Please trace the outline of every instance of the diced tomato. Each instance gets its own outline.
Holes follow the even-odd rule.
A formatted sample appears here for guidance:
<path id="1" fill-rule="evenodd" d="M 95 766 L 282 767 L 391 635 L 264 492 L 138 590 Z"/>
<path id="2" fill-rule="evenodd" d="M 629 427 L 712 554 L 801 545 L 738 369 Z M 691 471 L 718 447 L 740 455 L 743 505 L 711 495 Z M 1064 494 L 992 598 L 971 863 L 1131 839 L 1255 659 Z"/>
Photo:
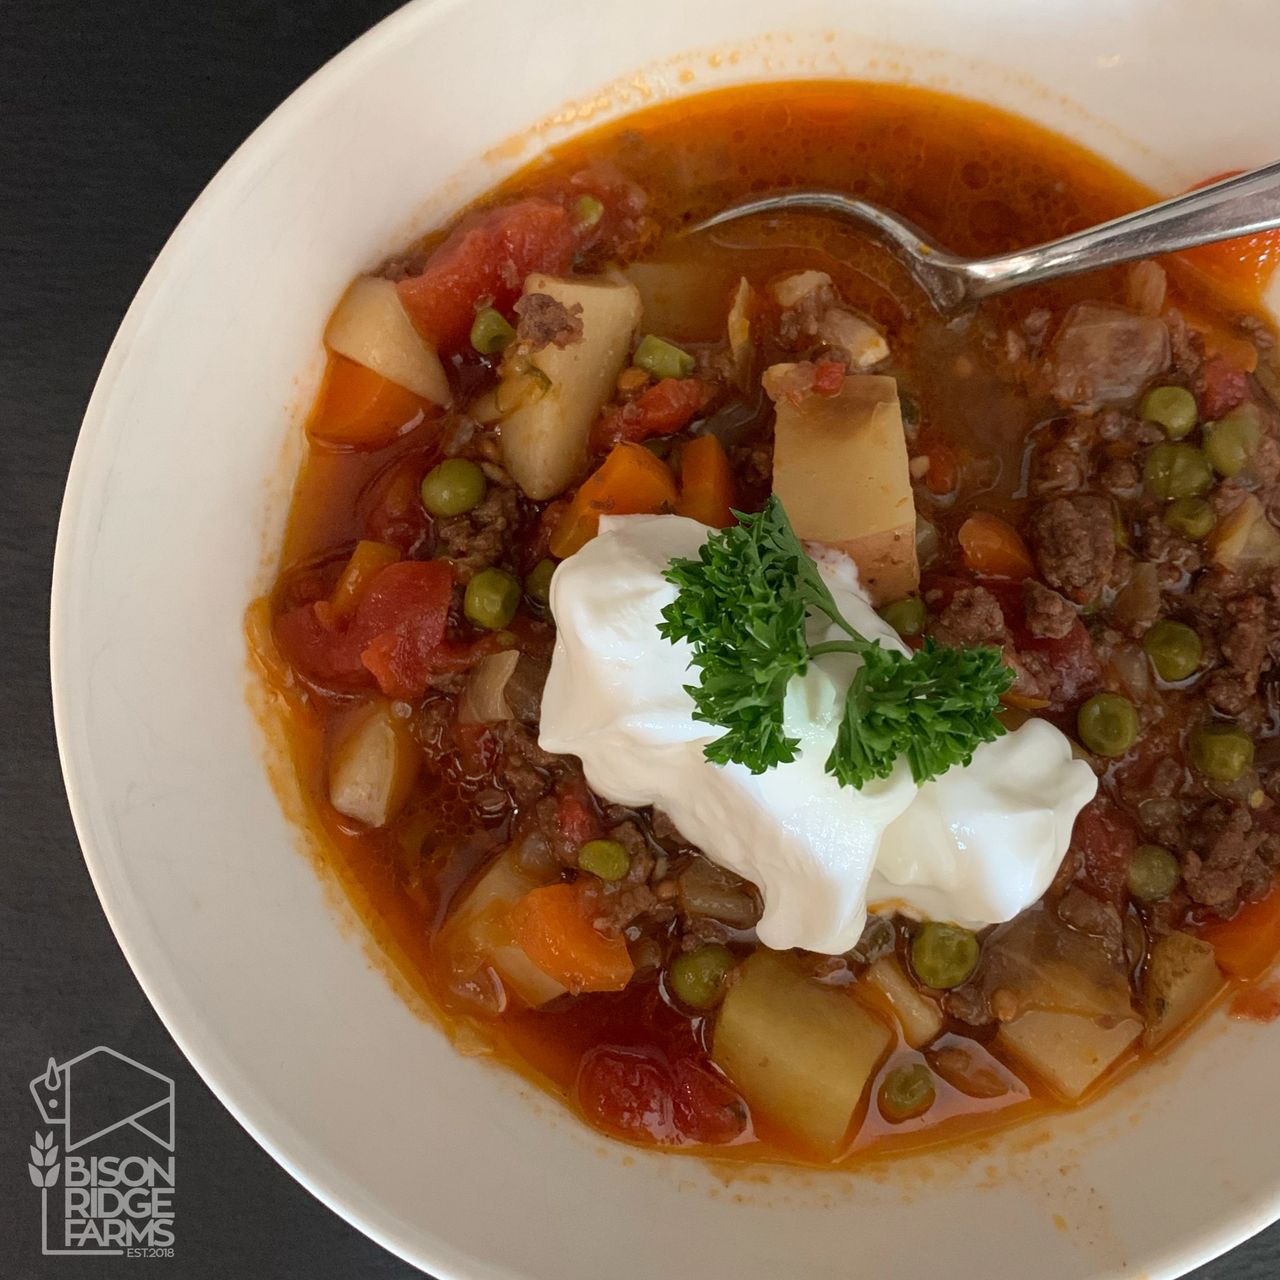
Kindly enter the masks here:
<path id="1" fill-rule="evenodd" d="M 560 274 L 569 268 L 575 252 L 578 231 L 574 220 L 562 205 L 546 199 L 532 198 L 468 216 L 429 257 L 421 275 L 401 279 L 397 286 L 401 302 L 423 336 L 443 352 L 457 351 L 468 339 L 477 306 L 484 299 L 505 313 L 515 303 L 527 274 L 538 271 Z"/>
<path id="2" fill-rule="evenodd" d="M 645 390 L 633 400 L 603 416 L 592 431 L 591 446 L 594 452 L 603 452 L 622 440 L 639 442 L 654 436 L 673 434 L 684 428 L 714 395 L 714 387 L 698 378 L 675 379 L 666 378 Z"/>
<path id="3" fill-rule="evenodd" d="M 442 646 L 452 588 L 452 570 L 445 561 L 404 561 L 385 566 L 370 580 L 348 624 L 335 616 L 327 600 L 297 607 L 282 614 L 276 621 L 276 641 L 290 662 L 311 677 L 325 684 L 366 685 L 371 677 L 388 697 L 409 698 L 421 696 L 442 657 L 453 657 Z"/>
<path id="4" fill-rule="evenodd" d="M 1241 403 L 1247 395 L 1248 387 L 1247 377 L 1243 372 L 1224 357 L 1219 356 L 1206 361 L 1202 370 L 1204 385 L 1199 404 L 1201 418 L 1213 422 Z"/>
<path id="5" fill-rule="evenodd" d="M 399 550 L 390 544 L 362 539 L 357 545 L 329 597 L 330 608 L 335 619 L 343 620 L 352 616 L 369 585 L 382 569 L 401 558 Z"/>
<path id="6" fill-rule="evenodd" d="M 724 1080 L 705 1067 L 685 1058 L 674 1062 L 673 1119 L 676 1128 L 685 1139 L 698 1144 L 721 1145 L 735 1141 L 742 1136 L 746 1127 L 748 1112 L 745 1102 Z"/>
<path id="7" fill-rule="evenodd" d="M 940 441 L 930 441 L 922 450 L 923 456 L 927 457 L 929 464 L 922 481 L 929 492 L 937 496 L 944 496 L 953 492 L 959 484 L 960 462 L 955 450 L 947 444 Z"/>
<path id="8" fill-rule="evenodd" d="M 1097 690 L 1102 680 L 1101 668 L 1089 632 L 1078 619 L 1063 638 L 1033 636 L 1027 628 L 1021 583 L 986 579 L 979 584 L 997 599 L 1015 650 L 1039 654 L 1053 670 L 1055 678 L 1054 697 L 1049 707 L 1052 712 L 1061 713 L 1072 710 L 1083 697 Z M 945 608 L 956 591 L 975 584 L 959 576 L 931 575 L 923 583 L 924 594 L 935 611 Z"/>
<path id="9" fill-rule="evenodd" d="M 812 388 L 814 393 L 825 396 L 834 396 L 842 390 L 847 372 L 846 366 L 840 362 L 827 360 L 815 362 Z"/>
<path id="10" fill-rule="evenodd" d="M 746 1128 L 747 1110 L 740 1096 L 708 1069 L 691 1060 L 681 1058 L 674 1065 L 656 1048 L 599 1045 L 587 1051 L 581 1061 L 577 1082 L 578 1103 L 596 1126 L 635 1141 L 660 1145 L 722 1145 L 740 1138 Z"/>
<path id="11" fill-rule="evenodd" d="M 559 835 L 566 849 L 574 852 L 587 842 L 603 837 L 603 828 L 594 808 L 585 783 L 579 779 L 573 778 L 563 784 L 557 803 L 556 820 Z"/>
<path id="12" fill-rule="evenodd" d="M 428 530 L 428 519 L 421 500 L 420 487 L 425 464 L 410 458 L 393 466 L 374 479 L 360 497 L 357 507 L 365 537 L 370 540 L 385 543 L 395 547 L 404 555 L 410 555 L 424 543 Z"/>
<path id="13" fill-rule="evenodd" d="M 1080 868 L 1079 877 L 1095 896 L 1122 909 L 1126 898 L 1126 885 L 1129 866 L 1137 846 L 1137 832 L 1132 820 L 1108 798 L 1098 795 L 1080 811 L 1074 827 L 1071 844 L 1078 857 Z"/>
<path id="14" fill-rule="evenodd" d="M 579 1104 L 590 1122 L 605 1130 L 636 1141 L 670 1145 L 677 1140 L 674 1119 L 673 1083 L 664 1057 L 655 1050 L 606 1046 L 597 1046 L 587 1051 L 581 1061 L 576 1086 Z"/>

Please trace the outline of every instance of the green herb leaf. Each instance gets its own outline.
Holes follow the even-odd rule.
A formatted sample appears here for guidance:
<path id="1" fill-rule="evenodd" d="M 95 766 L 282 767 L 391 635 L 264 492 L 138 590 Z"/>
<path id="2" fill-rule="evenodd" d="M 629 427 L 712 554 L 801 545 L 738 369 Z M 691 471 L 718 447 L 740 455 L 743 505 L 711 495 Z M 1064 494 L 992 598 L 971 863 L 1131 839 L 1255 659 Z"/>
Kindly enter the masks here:
<path id="1" fill-rule="evenodd" d="M 843 616 L 775 496 L 757 516 L 738 513 L 740 524 L 710 536 L 696 559 L 674 559 L 665 575 L 680 593 L 664 611 L 659 631 L 668 641 L 687 640 L 693 651 L 691 666 L 701 674 L 697 684 L 686 687 L 695 704 L 695 718 L 726 730 L 704 750 L 713 763 L 739 762 L 756 774 L 796 758 L 798 740 L 785 734 L 782 706 L 790 680 L 805 673 L 810 659 L 823 653 L 850 652 L 863 658 L 848 691 L 835 745 L 824 768 L 842 784 L 860 789 L 871 779 L 889 777 L 899 756 L 905 756 L 918 784 L 970 760 L 977 746 L 1005 732 L 994 714 L 1013 677 L 999 650 L 989 645 L 961 650 L 937 647 L 930 639 L 910 657 L 860 635 Z M 810 612 L 822 613 L 849 638 L 809 646 L 805 632 Z"/>

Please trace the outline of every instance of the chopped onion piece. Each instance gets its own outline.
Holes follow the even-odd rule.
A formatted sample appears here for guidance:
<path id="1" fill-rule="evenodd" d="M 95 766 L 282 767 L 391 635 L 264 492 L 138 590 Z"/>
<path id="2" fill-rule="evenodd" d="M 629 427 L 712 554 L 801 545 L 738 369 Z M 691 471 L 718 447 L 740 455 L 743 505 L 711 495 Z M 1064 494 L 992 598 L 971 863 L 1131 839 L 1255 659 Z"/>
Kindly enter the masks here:
<path id="1" fill-rule="evenodd" d="M 512 713 L 505 696 L 506 686 L 519 661 L 519 651 L 512 649 L 485 657 L 471 671 L 459 701 L 458 720 L 461 724 L 491 723 L 512 718 Z"/>

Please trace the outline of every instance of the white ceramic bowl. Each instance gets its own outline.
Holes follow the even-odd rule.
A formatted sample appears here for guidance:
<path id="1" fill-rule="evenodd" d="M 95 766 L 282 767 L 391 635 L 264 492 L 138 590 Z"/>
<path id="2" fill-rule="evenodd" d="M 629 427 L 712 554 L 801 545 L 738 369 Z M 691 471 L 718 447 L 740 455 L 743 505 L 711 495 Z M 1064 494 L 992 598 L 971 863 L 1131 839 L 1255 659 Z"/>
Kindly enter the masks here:
<path id="1" fill-rule="evenodd" d="M 648 1155 L 604 1141 L 508 1074 L 460 1056 L 392 990 L 338 896 L 303 855 L 264 772 L 262 737 L 247 702 L 243 607 L 268 582 L 301 436 L 296 422 L 319 374 L 321 324 L 348 278 L 491 184 L 550 140 L 661 97 L 751 79 L 840 74 L 917 82 L 991 100 L 1070 134 L 1157 187 L 1173 190 L 1215 171 L 1274 159 L 1280 10 L 1243 0 L 1211 6 L 1184 0 L 863 0 L 856 6 L 829 0 L 650 0 L 642 7 L 559 0 L 534 6 L 421 0 L 375 29 L 299 90 L 235 155 L 188 214 L 141 288 L 106 361 L 75 452 L 58 541 L 52 634 L 56 717 L 68 789 L 87 861 L 111 922 L 137 976 L 186 1055 L 253 1135 L 316 1195 L 387 1247 L 443 1277 L 591 1278 L 920 1276 L 940 1271 L 955 1280 L 1175 1275 L 1242 1239 L 1280 1213 L 1280 1110 L 1273 1105 L 1280 1041 L 1272 1028 L 1211 1026 L 1084 1112 L 974 1148 L 855 1174 L 722 1175 L 689 1158 Z"/>

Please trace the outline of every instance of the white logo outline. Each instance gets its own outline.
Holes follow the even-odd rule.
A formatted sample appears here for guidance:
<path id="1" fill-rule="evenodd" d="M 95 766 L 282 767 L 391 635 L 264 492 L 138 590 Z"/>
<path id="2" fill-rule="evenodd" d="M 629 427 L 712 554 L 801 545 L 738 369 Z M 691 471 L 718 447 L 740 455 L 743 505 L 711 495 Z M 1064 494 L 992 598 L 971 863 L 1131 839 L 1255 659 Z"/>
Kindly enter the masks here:
<path id="1" fill-rule="evenodd" d="M 175 1094 L 174 1079 L 105 1045 L 98 1045 L 60 1064 L 51 1056 L 44 1071 L 30 1081 L 29 1089 L 43 1123 L 52 1126 L 62 1126 L 62 1151 L 68 1154 L 122 1128 L 129 1127 L 149 1138 L 171 1154 L 175 1149 Z M 72 1114 L 71 1068 L 100 1054 L 105 1054 L 145 1074 L 165 1087 L 163 1096 L 101 1127 L 91 1134 L 73 1139 Z M 32 1181 L 41 1190 L 41 1252 L 43 1256 L 122 1256 L 124 1248 L 50 1248 L 48 1238 L 48 1191 L 59 1181 L 58 1146 L 52 1144 L 53 1134 L 37 1135 L 31 1153 L 34 1163 L 28 1166 Z M 165 1132 L 144 1122 L 154 1117 L 168 1115 Z M 61 1096 L 54 1096 L 60 1086 Z"/>

